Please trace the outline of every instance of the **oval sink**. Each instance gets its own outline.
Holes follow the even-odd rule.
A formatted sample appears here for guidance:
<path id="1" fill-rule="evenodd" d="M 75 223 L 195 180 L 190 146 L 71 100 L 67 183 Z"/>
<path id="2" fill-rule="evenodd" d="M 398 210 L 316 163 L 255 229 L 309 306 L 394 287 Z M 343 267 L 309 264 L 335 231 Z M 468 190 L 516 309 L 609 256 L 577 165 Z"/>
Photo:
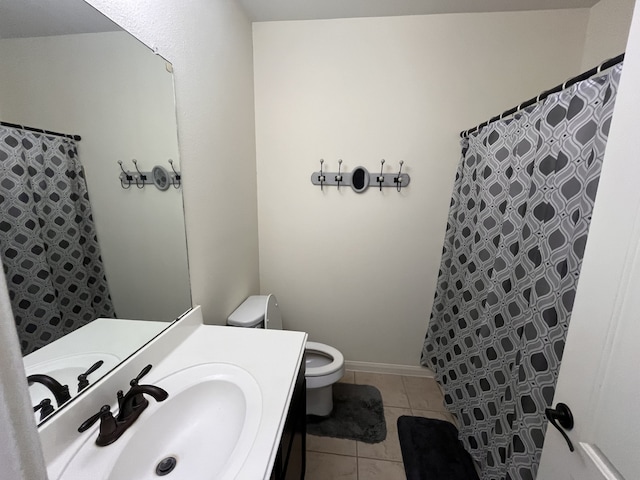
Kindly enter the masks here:
<path id="1" fill-rule="evenodd" d="M 241 368 L 227 364 L 201 364 L 177 372 L 154 383 L 167 391 L 170 396 L 160 404 L 149 398 L 150 405 L 130 428 L 112 445 L 101 447 L 95 445 L 98 426 L 90 430 L 88 438 L 63 471 L 60 480 L 84 478 L 111 480 L 135 479 L 140 480 L 158 480 L 156 469 L 159 463 L 170 456 L 176 460 L 175 467 L 165 477 L 170 480 L 185 479 L 230 479 L 235 477 L 244 463 L 252 446 L 257 433 L 262 411 L 262 396 L 258 385 L 251 375 Z"/>

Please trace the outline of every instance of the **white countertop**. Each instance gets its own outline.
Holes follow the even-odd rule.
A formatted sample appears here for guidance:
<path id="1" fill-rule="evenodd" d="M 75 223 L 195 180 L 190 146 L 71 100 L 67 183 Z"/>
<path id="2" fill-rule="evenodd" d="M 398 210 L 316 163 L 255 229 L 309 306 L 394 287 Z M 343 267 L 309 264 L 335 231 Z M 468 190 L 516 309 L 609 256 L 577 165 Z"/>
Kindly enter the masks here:
<path id="1" fill-rule="evenodd" d="M 41 373 L 32 370 L 43 363 L 63 357 L 88 353 L 103 352 L 114 356 L 121 360 L 125 359 L 153 337 L 171 324 L 170 322 L 119 319 L 106 318 L 99 318 L 68 334 L 24 357 L 23 362 L 28 373 Z"/>
<path id="2" fill-rule="evenodd" d="M 82 421 L 98 411 L 105 402 L 115 406 L 115 394 L 118 389 L 126 390 L 130 379 L 148 363 L 153 363 L 153 369 L 144 379 L 144 383 L 151 384 L 176 371 L 203 363 L 228 363 L 244 369 L 255 379 L 260 388 L 262 396 L 262 414 L 257 435 L 245 462 L 236 478 L 242 480 L 268 479 L 272 470 L 294 388 L 298 370 L 302 364 L 307 335 L 303 332 L 283 331 L 202 325 L 201 309 L 197 307 L 180 321 L 182 325 L 174 325 L 96 384 L 92 390 L 82 396 L 72 405 L 41 427 L 40 432 L 50 480 L 57 480 L 75 451 L 87 441 L 95 441 L 95 427 L 82 434 L 77 433 L 77 427 Z"/>

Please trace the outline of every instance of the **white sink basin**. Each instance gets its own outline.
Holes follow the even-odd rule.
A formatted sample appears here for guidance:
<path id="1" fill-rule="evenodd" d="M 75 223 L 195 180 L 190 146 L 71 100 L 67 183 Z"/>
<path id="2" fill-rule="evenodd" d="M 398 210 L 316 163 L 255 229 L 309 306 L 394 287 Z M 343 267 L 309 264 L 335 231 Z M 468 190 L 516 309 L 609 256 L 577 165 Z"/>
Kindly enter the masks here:
<path id="1" fill-rule="evenodd" d="M 61 473 L 60 480 L 76 480 L 89 478 L 93 480 L 159 480 L 155 467 L 165 458 L 174 457 L 177 462 L 175 468 L 164 477 L 168 480 L 231 479 L 236 476 L 246 459 L 257 434 L 262 412 L 262 398 L 259 386 L 247 371 L 229 364 L 209 363 L 195 366 L 179 371 L 157 382 L 149 382 L 166 390 L 170 397 L 159 403 L 149 397 L 149 406 L 129 429 L 114 443 L 105 447 L 95 446 L 98 425 L 83 434 L 88 438 Z"/>

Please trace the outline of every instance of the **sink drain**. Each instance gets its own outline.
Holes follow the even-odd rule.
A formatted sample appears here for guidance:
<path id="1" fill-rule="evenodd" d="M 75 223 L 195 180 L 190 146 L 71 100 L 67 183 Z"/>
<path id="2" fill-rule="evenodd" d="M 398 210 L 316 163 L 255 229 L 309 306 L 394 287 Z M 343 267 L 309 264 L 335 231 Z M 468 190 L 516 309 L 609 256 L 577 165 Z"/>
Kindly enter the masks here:
<path id="1" fill-rule="evenodd" d="M 169 456 L 171 457 L 167 457 L 159 462 L 156 468 L 156 474 L 159 476 L 165 476 L 173 471 L 177 463 L 176 457 Z"/>

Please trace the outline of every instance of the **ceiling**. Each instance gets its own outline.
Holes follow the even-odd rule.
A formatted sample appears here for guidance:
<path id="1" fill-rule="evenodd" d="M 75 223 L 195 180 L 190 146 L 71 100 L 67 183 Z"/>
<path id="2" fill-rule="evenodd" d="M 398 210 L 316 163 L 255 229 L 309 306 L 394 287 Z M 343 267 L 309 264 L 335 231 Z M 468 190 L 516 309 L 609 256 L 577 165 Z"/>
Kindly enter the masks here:
<path id="1" fill-rule="evenodd" d="M 244 8 L 249 18 L 254 22 L 267 21 L 324 19 L 341 18 L 410 15 L 511 11 L 542 10 L 576 8 L 590 8 L 600 0 L 237 0 Z"/>
<path id="2" fill-rule="evenodd" d="M 587 8 L 593 6 L 599 0 L 235 0 L 241 3 L 251 21 L 305 20 L 315 19 L 434 14 L 558 9 L 567 8 Z M 119 26 L 101 14 L 83 0 L 0 0 L 0 38 L 34 37 L 122 30 Z"/>
<path id="3" fill-rule="evenodd" d="M 119 26 L 97 11 L 83 0 L 0 0 L 0 38 L 35 37 L 113 31 L 122 30 Z"/>

